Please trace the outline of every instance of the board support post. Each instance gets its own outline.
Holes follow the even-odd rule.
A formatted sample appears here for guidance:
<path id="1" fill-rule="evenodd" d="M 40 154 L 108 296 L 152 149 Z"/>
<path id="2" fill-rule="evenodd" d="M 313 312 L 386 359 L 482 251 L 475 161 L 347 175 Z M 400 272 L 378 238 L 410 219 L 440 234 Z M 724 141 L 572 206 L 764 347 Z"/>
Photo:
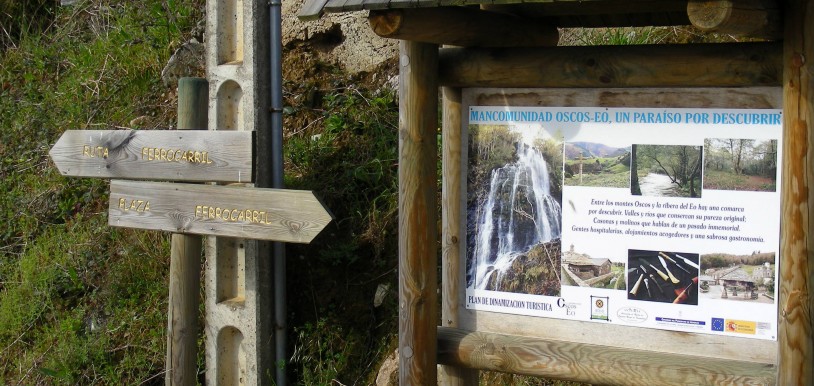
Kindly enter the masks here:
<path id="1" fill-rule="evenodd" d="M 814 319 L 812 315 L 814 300 L 811 295 L 814 290 L 814 263 L 813 259 L 814 239 L 810 233 L 812 229 L 812 166 L 814 131 L 814 75 L 814 40 L 811 36 L 814 31 L 811 21 L 814 16 L 814 2 L 809 0 L 784 2 L 786 9 L 783 60 L 783 132 L 782 189 L 780 256 L 778 299 L 778 385 L 809 385 L 814 383 L 814 369 L 811 364 L 814 359 L 814 343 L 812 336 L 814 329 Z"/>
<path id="2" fill-rule="evenodd" d="M 460 174 L 463 169 L 462 160 L 462 109 L 461 104 L 462 92 L 461 88 L 443 87 L 442 92 L 442 192 L 442 235 L 441 240 L 442 258 L 441 323 L 442 327 L 458 328 L 460 323 L 460 314 L 465 307 L 460 296 L 466 283 L 462 268 L 465 263 L 461 256 L 461 249 L 464 244 L 465 233 L 461 226 L 465 218 L 461 196 L 462 184 Z M 478 370 L 446 365 L 440 367 L 438 383 L 448 386 L 461 386 L 478 385 Z"/>
<path id="3" fill-rule="evenodd" d="M 438 45 L 401 41 L 400 45 L 399 184 L 399 379 L 401 385 L 435 385 L 437 381 L 436 358 L 437 300 L 437 210 L 436 202 L 437 180 L 437 122 L 438 90 L 437 75 Z"/>

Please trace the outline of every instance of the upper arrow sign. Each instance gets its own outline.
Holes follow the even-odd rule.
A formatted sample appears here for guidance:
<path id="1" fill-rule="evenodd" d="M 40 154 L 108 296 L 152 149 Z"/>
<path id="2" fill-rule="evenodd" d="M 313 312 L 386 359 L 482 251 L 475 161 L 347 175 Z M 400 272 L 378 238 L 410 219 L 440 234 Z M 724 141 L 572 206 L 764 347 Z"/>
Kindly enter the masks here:
<path id="1" fill-rule="evenodd" d="M 252 188 L 225 186 L 113 180 L 110 187 L 109 225 L 114 226 L 168 231 L 175 232 L 301 243 L 309 243 L 333 218 L 319 200 L 309 191 Z"/>
<path id="2" fill-rule="evenodd" d="M 50 154 L 61 173 L 68 176 L 137 179 L 188 181 L 251 182 L 253 177 L 253 132 L 224 131 L 126 130 L 69 130 L 64 133 L 51 150 Z"/>

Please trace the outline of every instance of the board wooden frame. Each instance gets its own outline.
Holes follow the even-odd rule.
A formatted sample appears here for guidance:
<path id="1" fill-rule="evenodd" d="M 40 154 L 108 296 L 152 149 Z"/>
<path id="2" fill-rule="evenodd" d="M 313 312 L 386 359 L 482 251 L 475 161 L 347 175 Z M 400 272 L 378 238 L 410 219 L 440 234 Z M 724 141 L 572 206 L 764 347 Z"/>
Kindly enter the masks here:
<path id="1" fill-rule="evenodd" d="M 681 108 L 783 108 L 783 89 L 779 87 L 750 87 L 746 88 L 625 88 L 591 89 L 471 88 L 459 89 L 462 95 L 458 113 L 444 111 L 444 141 L 459 138 L 460 147 L 443 146 L 444 172 L 442 202 L 444 213 L 442 236 L 444 278 L 442 284 L 444 316 L 442 326 L 439 330 L 439 359 L 441 363 L 467 367 L 557 378 L 556 367 L 570 364 L 586 368 L 578 371 L 572 367 L 567 379 L 603 383 L 651 384 L 656 378 L 662 381 L 714 383 L 726 382 L 774 384 L 777 371 L 778 342 L 735 337 L 662 330 L 470 310 L 465 307 L 465 277 L 466 241 L 465 216 L 467 155 L 466 136 L 467 118 L 460 114 L 472 106 L 594 107 Z M 531 349 L 539 358 L 524 358 L 537 364 L 524 363 L 512 353 L 511 341 L 535 346 Z M 608 351 L 624 357 L 618 360 L 631 360 L 628 366 L 612 366 L 607 355 L 599 355 Z M 660 378 L 665 370 L 671 373 L 668 378 Z M 467 345 L 476 349 L 466 351 Z M 446 267 L 455 267 L 454 273 Z M 448 350 L 451 344 L 457 349 Z"/>

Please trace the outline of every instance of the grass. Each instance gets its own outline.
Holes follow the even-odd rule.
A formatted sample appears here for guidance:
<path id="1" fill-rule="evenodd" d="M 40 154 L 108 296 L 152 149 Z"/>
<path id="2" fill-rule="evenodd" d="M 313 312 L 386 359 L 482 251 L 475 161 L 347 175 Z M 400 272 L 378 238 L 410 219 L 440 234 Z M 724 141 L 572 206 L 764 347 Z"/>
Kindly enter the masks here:
<path id="1" fill-rule="evenodd" d="M 716 170 L 707 168 L 704 172 L 704 180 L 703 184 L 705 189 L 728 190 L 755 191 L 776 191 L 776 182 L 772 179 L 746 175 L 722 170 Z"/>
<path id="2" fill-rule="evenodd" d="M 603 173 L 596 174 L 583 174 L 581 183 L 578 174 L 565 179 L 565 185 L 570 186 L 608 187 L 613 188 L 629 188 L 630 184 L 630 177 L 629 173 Z"/>
<path id="3" fill-rule="evenodd" d="M 0 60 L 0 188 L 4 193 L 0 198 L 0 378 L 0 384 L 111 384 L 157 384 L 163 382 L 168 237 L 159 233 L 108 228 L 106 215 L 107 183 L 101 180 L 63 178 L 55 169 L 46 153 L 64 130 L 127 127 L 133 117 L 144 116 L 152 128 L 172 125 L 173 96 L 159 84 L 160 72 L 170 53 L 197 19 L 202 2 L 150 1 L 135 3 L 96 1 L 58 9 L 34 19 L 19 18 L 14 40 L 4 40 Z"/>
<path id="4" fill-rule="evenodd" d="M 566 160 L 566 168 L 576 172 L 572 175 L 566 176 L 564 184 L 568 186 L 608 187 L 619 188 L 629 188 L 630 184 L 630 172 L 629 167 L 619 162 L 618 157 L 611 157 L 609 158 L 598 158 L 585 161 L 586 165 L 586 170 L 591 170 L 594 166 L 593 162 L 598 161 L 601 166 L 601 170 L 597 172 L 584 172 L 581 181 L 579 175 L 579 160 Z"/>
<path id="5" fill-rule="evenodd" d="M 672 27 L 631 27 L 609 28 L 573 28 L 561 29 L 559 45 L 564 46 L 616 45 L 672 44 L 715 42 L 734 42 L 739 40 L 729 34 L 703 33 L 690 26 L 676 26 Z"/>
<path id="6" fill-rule="evenodd" d="M 379 285 L 397 288 L 397 142 L 397 106 L 391 90 L 370 91 L 353 86 L 339 86 L 325 91 L 317 118 L 324 123 L 319 133 L 304 132 L 288 137 L 285 151 L 288 173 L 287 187 L 314 190 L 332 210 L 336 220 L 308 246 L 289 246 L 288 256 L 302 256 L 289 260 L 289 293 L 299 293 L 298 301 L 289 302 L 295 331 L 292 370 L 300 385 L 329 384 L 335 380 L 344 384 L 364 385 L 373 383 L 378 362 L 391 352 L 398 330 L 396 300 L 392 289 L 381 307 L 372 306 L 373 296 Z"/>

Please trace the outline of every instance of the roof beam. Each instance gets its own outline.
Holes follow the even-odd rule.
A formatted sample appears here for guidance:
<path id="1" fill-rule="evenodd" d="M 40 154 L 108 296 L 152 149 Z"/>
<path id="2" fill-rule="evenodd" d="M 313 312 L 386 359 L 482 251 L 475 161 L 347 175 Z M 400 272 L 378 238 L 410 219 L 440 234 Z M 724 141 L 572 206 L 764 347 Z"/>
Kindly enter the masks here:
<path id="1" fill-rule="evenodd" d="M 692 24 L 703 31 L 766 39 L 771 40 L 779 40 L 782 36 L 781 13 L 777 1 L 773 0 L 690 0 L 687 5 L 687 13 Z"/>
<path id="2" fill-rule="evenodd" d="M 457 87 L 560 87 L 569 88 L 618 87 L 723 87 L 780 86 L 782 78 L 782 47 L 777 43 L 738 43 L 733 44 L 651 45 L 615 46 L 562 47 L 528 49 L 520 48 L 442 48 L 439 57 L 439 81 L 442 86 Z"/>
<path id="3" fill-rule="evenodd" d="M 371 27 L 375 33 L 381 37 L 437 44 L 470 47 L 518 47 L 555 46 L 560 36 L 555 26 L 543 24 L 538 21 L 506 14 L 461 7 L 442 7 L 440 8 L 420 8 L 371 11 L 368 19 Z"/>

